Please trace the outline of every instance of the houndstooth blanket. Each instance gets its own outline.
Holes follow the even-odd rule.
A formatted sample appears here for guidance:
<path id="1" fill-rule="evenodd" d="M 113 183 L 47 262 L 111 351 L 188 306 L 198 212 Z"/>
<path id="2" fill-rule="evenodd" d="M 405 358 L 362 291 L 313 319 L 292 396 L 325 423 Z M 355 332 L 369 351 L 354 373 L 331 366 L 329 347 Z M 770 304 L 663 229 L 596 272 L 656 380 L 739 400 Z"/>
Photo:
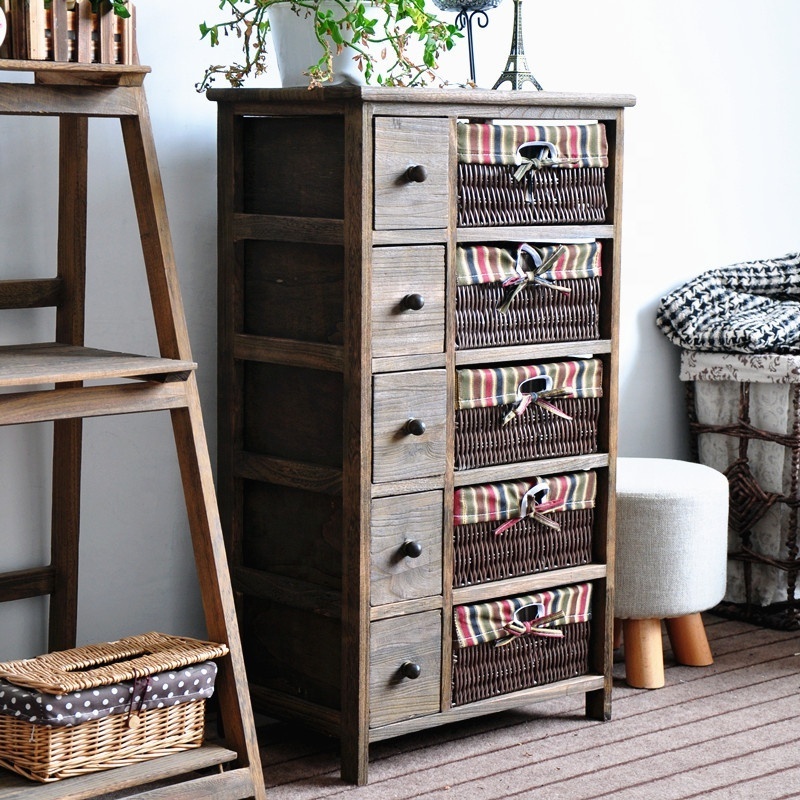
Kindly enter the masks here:
<path id="1" fill-rule="evenodd" d="M 657 311 L 656 323 L 669 340 L 683 349 L 718 352 L 767 353 L 785 354 L 800 353 L 800 253 L 792 253 L 772 260 L 746 262 L 706 272 L 685 284 L 663 298 Z"/>

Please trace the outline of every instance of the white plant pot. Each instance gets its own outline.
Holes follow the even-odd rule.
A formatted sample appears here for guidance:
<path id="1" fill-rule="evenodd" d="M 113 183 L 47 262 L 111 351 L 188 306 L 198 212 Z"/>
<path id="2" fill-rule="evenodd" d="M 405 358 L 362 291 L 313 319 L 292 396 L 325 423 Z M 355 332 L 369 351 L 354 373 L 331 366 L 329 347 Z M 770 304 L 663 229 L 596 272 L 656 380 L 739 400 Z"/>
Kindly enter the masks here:
<path id="1" fill-rule="evenodd" d="M 309 86 L 308 68 L 317 63 L 323 54 L 321 47 L 314 34 L 312 14 L 303 8 L 293 9 L 291 2 L 272 5 L 269 10 L 269 17 L 274 49 L 283 87 Z M 365 80 L 357 62 L 353 58 L 357 52 L 346 46 L 340 54 L 336 55 L 336 45 L 331 42 L 331 47 L 333 54 L 333 83 L 363 85 Z M 320 2 L 320 9 L 332 8 L 338 16 L 342 8 L 336 3 Z M 373 7 L 369 15 L 378 21 L 378 28 L 382 23 L 383 11 Z"/>

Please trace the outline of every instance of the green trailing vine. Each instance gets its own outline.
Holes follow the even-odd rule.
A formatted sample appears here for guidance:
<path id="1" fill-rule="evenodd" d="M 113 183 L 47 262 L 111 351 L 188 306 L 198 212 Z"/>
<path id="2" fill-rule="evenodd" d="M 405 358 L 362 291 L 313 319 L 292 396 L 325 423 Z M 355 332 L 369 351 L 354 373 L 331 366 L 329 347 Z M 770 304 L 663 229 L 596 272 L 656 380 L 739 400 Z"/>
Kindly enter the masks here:
<path id="1" fill-rule="evenodd" d="M 320 60 L 308 66 L 309 85 L 316 86 L 330 81 L 334 78 L 332 58 L 347 47 L 351 49 L 366 82 L 394 86 L 426 85 L 436 79 L 437 60 L 442 52 L 450 50 L 461 35 L 455 25 L 447 24 L 425 10 L 424 0 L 376 0 L 372 2 L 333 0 L 332 7 L 320 8 L 320 0 L 291 0 L 293 10 L 312 25 L 320 48 Z M 220 44 L 221 37 L 234 36 L 241 40 L 241 60 L 230 64 L 210 65 L 196 88 L 201 92 L 210 87 L 216 77 L 221 76 L 233 87 L 241 87 L 247 77 L 255 77 L 266 72 L 270 5 L 287 0 L 220 0 L 219 7 L 224 19 L 210 24 L 204 21 L 199 26 L 201 39 L 207 39 L 212 48 Z M 421 58 L 412 56 L 409 47 L 410 42 L 421 42 Z M 371 12 L 373 7 L 384 12 L 387 21 L 378 22 Z M 382 56 L 380 68 L 374 55 L 376 51 Z"/>

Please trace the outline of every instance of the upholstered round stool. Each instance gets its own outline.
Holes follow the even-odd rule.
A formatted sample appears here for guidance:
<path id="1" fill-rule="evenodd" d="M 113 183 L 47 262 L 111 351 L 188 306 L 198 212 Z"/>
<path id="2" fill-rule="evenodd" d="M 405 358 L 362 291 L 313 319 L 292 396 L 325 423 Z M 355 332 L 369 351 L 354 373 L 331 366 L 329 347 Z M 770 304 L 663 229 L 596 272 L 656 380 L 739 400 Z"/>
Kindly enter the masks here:
<path id="1" fill-rule="evenodd" d="M 660 620 L 664 620 L 677 663 L 704 667 L 713 662 L 700 612 L 715 606 L 724 596 L 726 581 L 728 510 L 728 481 L 723 474 L 707 466 L 676 460 L 648 458 L 618 458 L 617 463 L 617 505 L 615 618 L 622 621 L 627 684 L 642 688 L 659 688 L 665 684 Z"/>

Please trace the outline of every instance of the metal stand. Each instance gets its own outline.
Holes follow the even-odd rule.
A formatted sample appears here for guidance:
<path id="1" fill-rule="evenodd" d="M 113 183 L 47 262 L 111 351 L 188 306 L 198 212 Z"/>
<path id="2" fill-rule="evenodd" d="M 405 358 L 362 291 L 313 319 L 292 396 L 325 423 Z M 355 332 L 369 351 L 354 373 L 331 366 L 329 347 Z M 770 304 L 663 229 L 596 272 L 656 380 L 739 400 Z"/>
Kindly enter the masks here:
<path id="1" fill-rule="evenodd" d="M 524 51 L 522 29 L 522 15 L 521 0 L 514 0 L 514 25 L 510 53 L 508 57 L 506 68 L 492 88 L 497 89 L 506 81 L 510 82 L 511 89 L 518 90 L 522 88 L 525 83 L 531 83 L 535 89 L 541 91 L 542 87 L 529 70 Z"/>
<path id="2" fill-rule="evenodd" d="M 474 55 L 473 36 L 472 26 L 473 22 L 477 16 L 477 23 L 480 28 L 487 28 L 489 20 L 488 15 L 485 10 L 481 9 L 472 10 L 463 6 L 456 17 L 455 22 L 460 31 L 466 29 L 467 34 L 469 61 L 470 80 L 474 84 L 476 80 Z"/>

